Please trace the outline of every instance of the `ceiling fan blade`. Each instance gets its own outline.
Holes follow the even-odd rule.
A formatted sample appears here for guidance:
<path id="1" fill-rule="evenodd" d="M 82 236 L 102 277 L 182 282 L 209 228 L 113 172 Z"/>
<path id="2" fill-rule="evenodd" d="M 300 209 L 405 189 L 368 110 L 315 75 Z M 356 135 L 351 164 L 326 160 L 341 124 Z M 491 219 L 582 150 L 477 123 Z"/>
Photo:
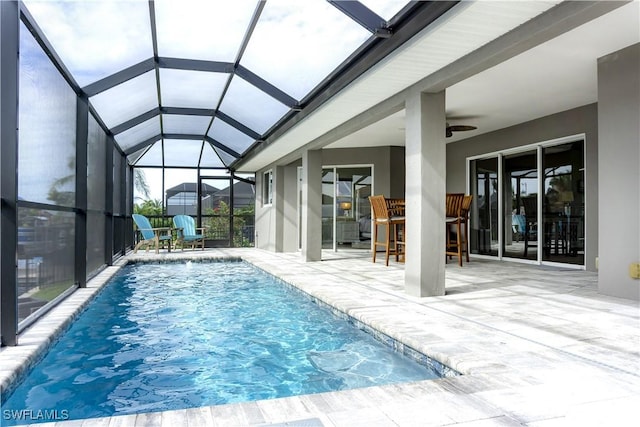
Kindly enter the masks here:
<path id="1" fill-rule="evenodd" d="M 477 127 L 469 125 L 453 125 L 446 128 L 452 132 L 463 131 L 477 130 Z"/>

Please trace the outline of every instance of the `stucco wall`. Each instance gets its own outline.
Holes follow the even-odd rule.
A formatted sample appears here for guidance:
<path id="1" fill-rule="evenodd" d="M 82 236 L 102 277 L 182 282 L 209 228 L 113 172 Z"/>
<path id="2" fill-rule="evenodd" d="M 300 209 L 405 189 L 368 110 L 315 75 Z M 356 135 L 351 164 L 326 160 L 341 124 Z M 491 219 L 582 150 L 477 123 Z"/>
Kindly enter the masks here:
<path id="1" fill-rule="evenodd" d="M 465 192 L 467 187 L 466 176 L 466 158 L 503 150 L 552 140 L 573 135 L 585 134 L 585 201 L 585 235 L 587 239 L 587 244 L 585 250 L 585 262 L 587 270 L 595 270 L 595 260 L 598 254 L 598 134 L 598 108 L 596 104 L 588 105 L 478 136 L 453 143 L 447 144 L 447 192 Z"/>
<path id="2" fill-rule="evenodd" d="M 640 280 L 631 278 L 629 274 L 629 264 L 640 262 L 640 82 L 640 45 L 635 45 L 602 58 L 598 62 L 598 96 L 600 155 L 599 189 L 600 193 L 600 210 L 599 291 L 605 294 L 627 298 L 640 299 Z"/>
<path id="3" fill-rule="evenodd" d="M 385 147 L 361 148 L 329 149 L 323 150 L 323 165 L 353 165 L 360 164 L 365 165 L 372 164 L 374 168 L 374 179 L 373 185 L 375 194 L 383 194 L 389 197 L 404 197 L 404 177 L 405 173 L 404 164 L 404 147 L 400 147 L 384 146 Z"/>
<path id="4" fill-rule="evenodd" d="M 276 227 L 276 202 L 274 193 L 274 203 L 270 204 L 265 204 L 263 197 L 264 188 L 265 184 L 264 179 L 264 173 L 269 170 L 273 170 L 273 189 L 277 187 L 276 182 L 277 178 L 275 166 L 261 170 L 256 173 L 256 195 L 255 218 L 255 244 L 257 248 L 274 251 L 276 250 L 276 240 L 272 236 L 276 235 L 275 231 Z"/>
<path id="5" fill-rule="evenodd" d="M 297 250 L 298 242 L 297 219 L 297 167 L 301 165 L 300 160 L 283 167 L 271 166 L 259 171 L 256 175 L 256 247 L 267 250 L 276 251 L 292 252 Z M 322 159 L 323 165 L 331 166 L 348 165 L 373 165 L 374 175 L 373 187 L 376 194 L 383 194 L 389 197 L 404 197 L 404 147 L 386 147 L 331 149 L 322 150 Z M 263 173 L 270 169 L 274 171 L 273 182 L 274 190 L 279 189 L 274 195 L 274 203 L 269 206 L 264 206 L 262 201 Z M 276 211 L 283 215 L 282 221 L 277 221 Z"/>

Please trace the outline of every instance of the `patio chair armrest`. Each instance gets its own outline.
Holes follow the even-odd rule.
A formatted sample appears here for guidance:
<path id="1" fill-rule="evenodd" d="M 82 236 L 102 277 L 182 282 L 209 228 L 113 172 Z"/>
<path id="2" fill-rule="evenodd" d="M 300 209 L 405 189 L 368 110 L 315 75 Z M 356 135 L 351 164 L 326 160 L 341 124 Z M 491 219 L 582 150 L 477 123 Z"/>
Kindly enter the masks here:
<path id="1" fill-rule="evenodd" d="M 150 229 L 157 235 L 160 235 L 166 233 L 168 234 L 172 232 L 172 228 L 170 227 L 157 227 L 159 228 L 154 228 Z"/>

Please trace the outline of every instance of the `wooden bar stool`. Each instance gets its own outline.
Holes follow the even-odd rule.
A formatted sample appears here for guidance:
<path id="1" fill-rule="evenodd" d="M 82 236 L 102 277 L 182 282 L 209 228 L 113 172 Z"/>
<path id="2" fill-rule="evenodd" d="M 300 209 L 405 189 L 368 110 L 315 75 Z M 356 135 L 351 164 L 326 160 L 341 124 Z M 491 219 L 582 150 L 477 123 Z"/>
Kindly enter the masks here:
<path id="1" fill-rule="evenodd" d="M 372 208 L 373 216 L 373 262 L 376 263 L 376 254 L 378 245 L 385 247 L 385 265 L 389 266 L 389 258 L 391 254 L 395 254 L 397 262 L 401 256 L 400 247 L 404 248 L 403 242 L 399 244 L 399 233 L 398 226 L 404 226 L 405 222 L 404 216 L 393 215 L 398 212 L 399 206 L 395 206 L 393 210 L 389 209 L 387 201 L 383 195 L 368 196 Z M 385 237 L 384 241 L 378 242 L 378 225 L 385 226 Z M 394 239 L 392 244 L 391 236 L 393 232 Z M 406 234 L 403 230 L 402 237 Z M 397 199 L 388 199 L 392 201 Z"/>
<path id="2" fill-rule="evenodd" d="M 391 253 L 395 254 L 396 262 L 405 262 L 405 239 L 406 233 L 405 210 L 405 199 L 395 198 L 385 198 L 385 199 L 390 218 L 395 219 L 393 226 L 393 231 L 395 250 Z"/>
<path id="3" fill-rule="evenodd" d="M 457 256 L 459 265 L 463 266 L 462 254 L 466 254 L 466 261 L 469 262 L 469 251 L 468 247 L 469 243 L 468 214 L 471 206 L 472 196 L 459 193 L 450 193 L 446 195 L 446 217 L 445 221 L 446 233 L 446 239 L 445 262 L 447 257 Z M 454 230 L 456 235 L 454 240 L 451 236 Z"/>

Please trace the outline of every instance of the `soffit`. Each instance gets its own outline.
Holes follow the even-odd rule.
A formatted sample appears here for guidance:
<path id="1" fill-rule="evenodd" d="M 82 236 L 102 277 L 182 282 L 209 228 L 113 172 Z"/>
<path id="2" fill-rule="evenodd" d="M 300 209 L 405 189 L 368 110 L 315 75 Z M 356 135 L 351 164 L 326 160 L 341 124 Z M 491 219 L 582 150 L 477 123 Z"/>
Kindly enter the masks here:
<path id="1" fill-rule="evenodd" d="M 640 42 L 640 2 L 631 2 L 512 58 L 447 88 L 446 93 L 447 119 L 452 124 L 467 124 L 477 126 L 475 131 L 455 133 L 447 142 L 454 142 L 581 106 L 597 102 L 597 59 L 626 47 Z M 405 114 L 402 110 L 334 142 L 326 148 L 338 148 L 395 145 L 405 146 Z"/>

